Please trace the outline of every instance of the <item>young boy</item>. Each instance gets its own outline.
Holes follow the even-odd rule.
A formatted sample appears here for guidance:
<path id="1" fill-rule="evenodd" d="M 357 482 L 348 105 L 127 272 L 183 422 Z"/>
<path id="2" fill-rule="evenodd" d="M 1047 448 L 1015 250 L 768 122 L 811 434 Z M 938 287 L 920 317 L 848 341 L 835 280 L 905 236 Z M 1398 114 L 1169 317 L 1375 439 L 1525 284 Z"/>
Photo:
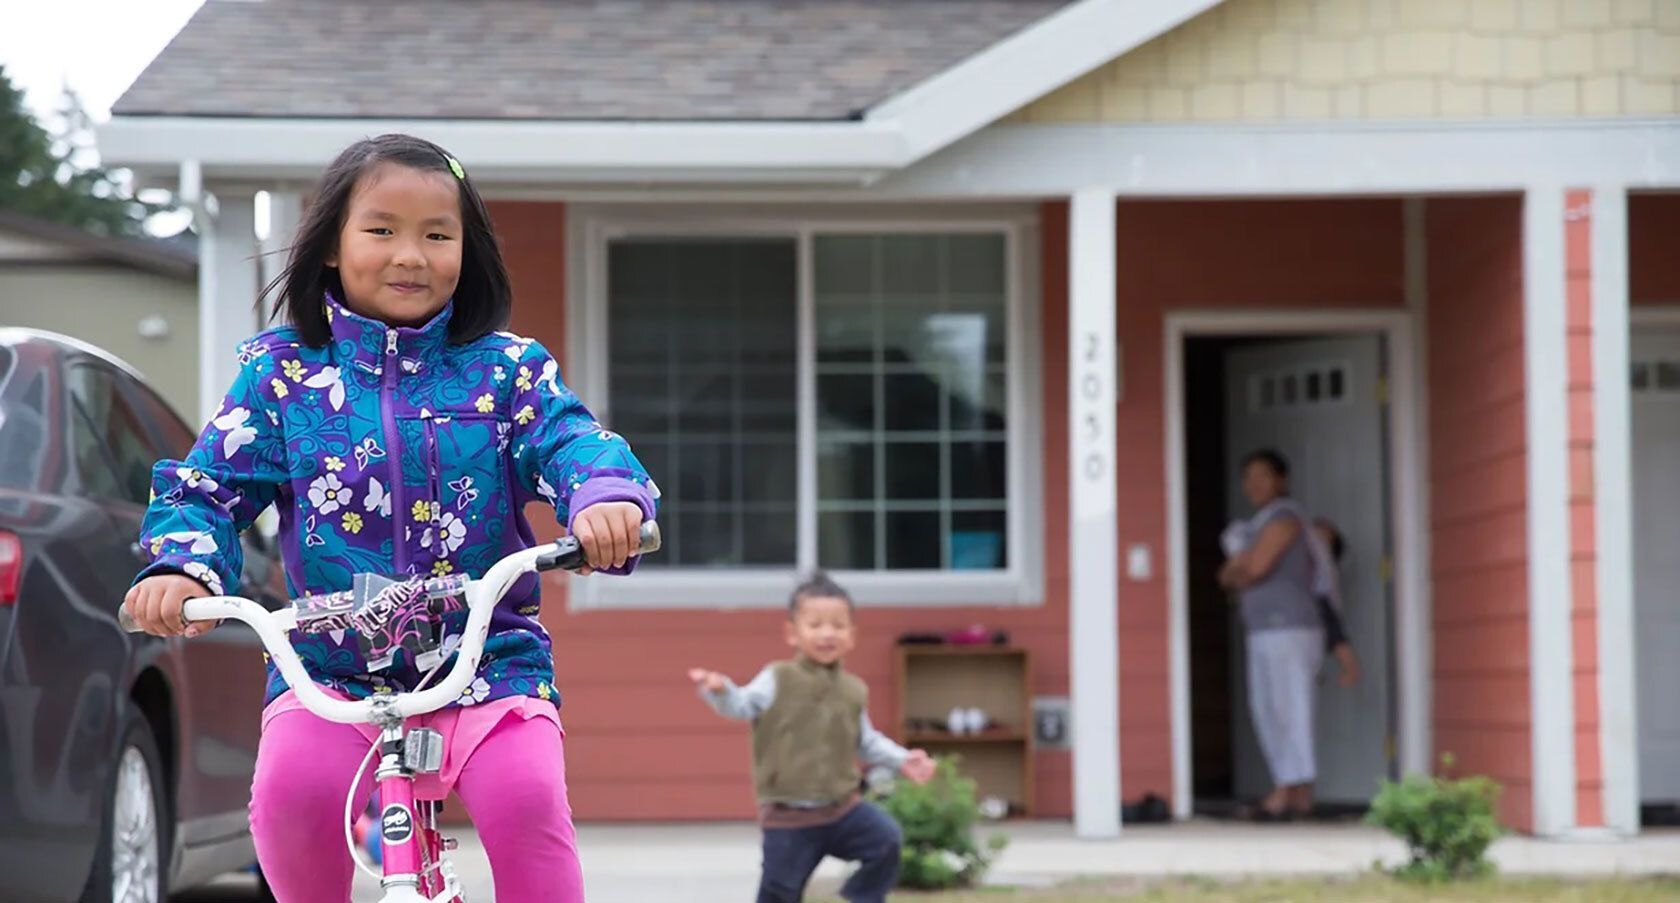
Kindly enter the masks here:
<path id="1" fill-rule="evenodd" d="M 867 686 L 842 668 L 841 659 L 854 646 L 853 602 L 845 590 L 821 573 L 800 585 L 791 596 L 784 636 L 797 657 L 768 665 L 748 684 L 740 688 L 724 675 L 696 667 L 688 672 L 704 699 L 722 716 L 752 721 L 753 771 L 763 833 L 763 868 L 757 903 L 799 903 L 812 872 L 826 855 L 861 863 L 840 892 L 850 903 L 883 903 L 898 874 L 901 830 L 885 812 L 860 797 L 858 759 L 890 767 L 919 784 L 932 778 L 935 764 L 923 750 L 907 750 L 871 727 L 867 714 Z"/>
<path id="2" fill-rule="evenodd" d="M 1352 646 L 1340 614 L 1328 598 L 1320 595 L 1317 599 L 1318 608 L 1326 630 L 1326 648 L 1336 659 L 1340 668 L 1340 682 L 1345 687 L 1350 687 L 1359 682 L 1361 675 L 1360 665 Z M 1341 562 L 1345 549 L 1345 542 L 1335 525 L 1326 519 L 1320 518 L 1313 522 L 1313 528 L 1336 562 Z"/>

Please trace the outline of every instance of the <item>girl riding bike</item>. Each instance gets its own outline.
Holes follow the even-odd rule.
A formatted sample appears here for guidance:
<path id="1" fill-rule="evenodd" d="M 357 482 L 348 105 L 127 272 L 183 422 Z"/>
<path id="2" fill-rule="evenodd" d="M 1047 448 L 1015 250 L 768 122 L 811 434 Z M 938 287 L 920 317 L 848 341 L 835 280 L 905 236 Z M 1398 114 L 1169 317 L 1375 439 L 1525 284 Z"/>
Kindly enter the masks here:
<path id="1" fill-rule="evenodd" d="M 242 564 L 238 534 L 272 503 L 278 508 L 288 588 L 293 596 L 350 590 L 355 573 L 480 577 L 493 562 L 535 544 L 522 508 L 545 498 L 581 545 L 591 569 L 627 574 L 634 566 L 641 523 L 654 517 L 657 490 L 625 441 L 600 425 L 559 379 L 557 363 L 540 344 L 504 331 L 512 293 L 485 205 L 458 162 L 433 143 L 401 134 L 354 143 L 329 166 L 298 231 L 287 269 L 276 282 L 289 324 L 262 333 L 239 347 L 240 373 L 186 460 L 158 462 L 141 540 L 153 558 L 124 601 L 135 621 L 150 634 L 197 636 L 215 625 L 181 619 L 186 598 L 237 593 Z M 582 901 L 582 883 L 564 778 L 563 739 L 549 638 L 538 620 L 538 580 L 528 573 L 505 594 L 490 620 L 482 662 L 455 704 L 427 718 L 444 739 L 439 789 L 457 793 L 481 834 L 501 901 Z M 329 723 L 305 709 L 272 665 L 250 807 L 258 859 L 280 903 L 348 900 L 353 866 L 343 838 L 344 792 L 380 731 L 371 725 Z M 293 635 L 309 678 L 347 700 L 417 689 L 422 679 L 417 648 L 401 648 L 377 669 L 354 631 Z M 439 644 L 445 655 L 459 640 L 466 612 L 445 616 Z"/>

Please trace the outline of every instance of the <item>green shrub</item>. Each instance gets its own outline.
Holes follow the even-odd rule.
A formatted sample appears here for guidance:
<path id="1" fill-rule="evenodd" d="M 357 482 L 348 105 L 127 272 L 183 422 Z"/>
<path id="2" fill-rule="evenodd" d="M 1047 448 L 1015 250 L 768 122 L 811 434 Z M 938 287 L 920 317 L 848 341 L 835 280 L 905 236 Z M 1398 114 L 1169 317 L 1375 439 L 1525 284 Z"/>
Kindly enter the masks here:
<path id="1" fill-rule="evenodd" d="M 974 827 L 980 816 L 974 780 L 960 776 L 953 758 L 939 758 L 935 777 L 924 786 L 900 778 L 879 803 L 901 825 L 903 841 L 899 886 L 917 889 L 941 889 L 973 886 L 979 882 L 995 856 L 1008 842 L 1003 836 L 993 836 L 984 848 L 976 842 Z"/>
<path id="2" fill-rule="evenodd" d="M 1408 847 L 1410 861 L 1395 871 L 1397 877 L 1430 882 L 1480 877 L 1491 874 L 1495 867 L 1486 857 L 1486 850 L 1502 833 L 1493 809 L 1501 789 L 1495 781 L 1483 776 L 1454 778 L 1442 776 L 1410 775 L 1398 783 L 1385 780 L 1366 817 L 1367 822 L 1385 828 L 1401 838 Z M 1442 756 L 1442 772 L 1449 771 L 1454 763 L 1450 755 Z"/>

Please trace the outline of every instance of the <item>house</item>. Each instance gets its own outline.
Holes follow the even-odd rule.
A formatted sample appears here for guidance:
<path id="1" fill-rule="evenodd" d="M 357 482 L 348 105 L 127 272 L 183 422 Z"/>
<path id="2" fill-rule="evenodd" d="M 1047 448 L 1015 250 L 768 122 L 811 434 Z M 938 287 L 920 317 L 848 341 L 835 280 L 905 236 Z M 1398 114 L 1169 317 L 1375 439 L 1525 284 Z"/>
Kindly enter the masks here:
<path id="1" fill-rule="evenodd" d="M 199 330 L 196 253 L 190 244 L 96 235 L 80 229 L 14 211 L 0 210 L 0 326 L 26 326 L 72 336 L 109 351 L 136 368 L 176 410 L 195 417 L 198 407 L 197 346 Z"/>
<path id="2" fill-rule="evenodd" d="M 546 611 L 565 691 L 573 801 L 581 819 L 721 819 L 751 815 L 744 738 L 693 700 L 683 669 L 699 663 L 745 677 L 779 649 L 781 607 L 796 572 L 819 564 L 837 570 L 864 601 L 852 667 L 874 685 L 874 721 L 895 725 L 893 644 L 900 633 L 985 623 L 1034 653 L 1033 693 L 1071 699 L 1072 749 L 1034 752 L 1033 812 L 1072 818 L 1085 837 L 1116 833 L 1120 801 L 1160 793 L 1180 818 L 1259 780 L 1238 694 L 1226 602 L 1211 584 L 1220 526 L 1236 513 L 1234 465 L 1251 446 L 1278 445 L 1297 461 L 1297 494 L 1347 532 L 1349 618 L 1369 675 L 1320 701 L 1321 796 L 1358 805 L 1382 776 L 1431 768 L 1441 753 L 1502 782 L 1505 821 L 1542 836 L 1637 833 L 1643 813 L 1680 801 L 1680 594 L 1669 547 L 1680 532 L 1680 486 L 1671 473 L 1680 421 L 1680 9 L 1677 0 L 1155 0 L 895 0 L 409 4 L 210 0 L 121 100 L 99 139 L 109 162 L 216 196 L 220 213 L 202 237 L 201 318 L 208 348 L 228 349 L 256 327 L 247 312 L 255 194 L 270 192 L 283 235 L 310 180 L 344 144 L 371 133 L 410 130 L 448 146 L 489 196 L 519 294 L 514 328 L 565 352 L 566 380 L 635 445 L 665 490 L 663 564 L 626 581 L 555 581 Z M 232 377 L 231 352 L 202 359 L 205 403 Z"/>

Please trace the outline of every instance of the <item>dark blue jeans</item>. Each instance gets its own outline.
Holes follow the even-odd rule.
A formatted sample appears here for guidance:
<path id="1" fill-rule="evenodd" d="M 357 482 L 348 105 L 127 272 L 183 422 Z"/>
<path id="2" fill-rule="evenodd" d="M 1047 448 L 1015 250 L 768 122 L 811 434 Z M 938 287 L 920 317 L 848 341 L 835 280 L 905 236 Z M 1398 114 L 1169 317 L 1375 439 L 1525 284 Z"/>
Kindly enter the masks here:
<path id="1" fill-rule="evenodd" d="M 861 802 L 843 817 L 830 824 L 807 828 L 767 829 L 763 831 L 763 870 L 756 903 L 800 903 L 812 872 L 826 855 L 858 863 L 859 867 L 841 889 L 842 898 L 853 903 L 884 903 L 887 893 L 895 884 L 899 868 L 902 834 L 896 821 L 870 802 Z"/>

